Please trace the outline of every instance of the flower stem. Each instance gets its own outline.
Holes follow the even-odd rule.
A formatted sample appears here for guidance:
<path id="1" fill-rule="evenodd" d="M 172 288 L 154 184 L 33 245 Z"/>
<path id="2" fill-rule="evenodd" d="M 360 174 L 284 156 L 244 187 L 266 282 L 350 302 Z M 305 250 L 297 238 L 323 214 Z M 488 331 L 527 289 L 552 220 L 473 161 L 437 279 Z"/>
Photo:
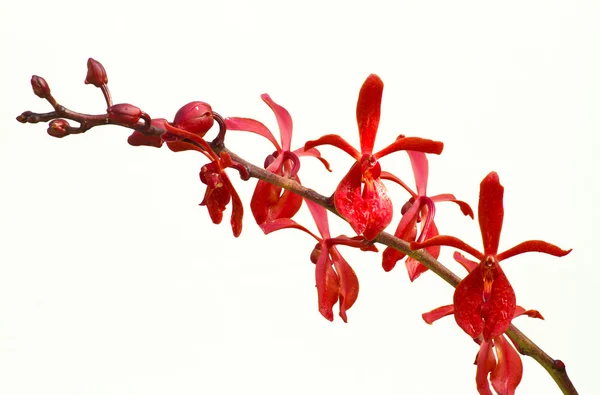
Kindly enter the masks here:
<path id="1" fill-rule="evenodd" d="M 227 149 L 223 144 L 222 139 L 218 138 L 210 145 L 216 153 L 227 152 L 233 161 L 238 163 L 246 168 L 250 176 L 284 188 L 318 204 L 335 214 L 339 216 L 330 198 L 324 196 L 311 189 L 300 184 L 292 179 L 279 176 L 249 162 Z M 529 356 L 539 363 L 550 375 L 564 394 L 574 395 L 578 393 L 566 372 L 565 365 L 562 361 L 553 359 L 516 327 L 512 323 L 506 333 L 517 346 L 520 353 Z M 66 118 L 80 123 L 79 133 L 83 133 L 95 126 L 110 124 L 115 124 L 132 129 L 140 129 L 143 125 L 125 125 L 116 123 L 109 120 L 107 114 L 97 115 L 90 115 L 74 112 L 56 103 L 55 111 L 47 113 L 34 113 L 27 110 L 16 118 L 20 123 L 32 123 L 45 122 L 59 118 Z M 409 243 L 383 231 L 374 241 L 395 249 L 417 260 L 453 287 L 457 286 L 461 279 L 424 250 L 410 250 Z M 166 130 L 152 126 L 142 132 L 148 135 L 161 135 Z"/>

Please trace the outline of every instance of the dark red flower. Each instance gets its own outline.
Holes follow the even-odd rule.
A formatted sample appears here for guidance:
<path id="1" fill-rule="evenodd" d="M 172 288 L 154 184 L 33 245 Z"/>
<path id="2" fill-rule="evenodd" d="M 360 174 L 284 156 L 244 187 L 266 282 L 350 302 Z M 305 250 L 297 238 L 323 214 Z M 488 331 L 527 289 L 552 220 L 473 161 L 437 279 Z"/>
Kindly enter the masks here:
<path id="1" fill-rule="evenodd" d="M 523 368 L 521 359 L 519 355 L 504 335 L 500 334 L 488 340 L 485 340 L 480 338 L 476 339 L 480 344 L 480 348 L 476 358 L 477 371 L 476 374 L 476 381 L 478 392 L 482 395 L 493 395 L 490 388 L 490 382 L 498 394 L 509 395 L 513 395 L 522 378 Z M 425 322 L 430 324 L 443 317 L 454 313 L 454 305 L 448 305 L 440 307 L 422 315 Z M 511 320 L 521 315 L 526 315 L 533 318 L 543 319 L 543 316 L 536 310 L 527 310 L 517 305 Z"/>
<path id="2" fill-rule="evenodd" d="M 92 58 L 89 58 L 87 64 L 87 73 L 85 81 L 84 80 L 85 84 L 92 84 L 99 88 L 108 83 L 107 74 L 102 64 Z"/>
<path id="3" fill-rule="evenodd" d="M 168 133 L 179 140 L 175 142 L 175 146 L 184 148 L 186 150 L 194 150 L 200 152 L 212 161 L 202 167 L 200 173 L 200 179 L 207 187 L 204 198 L 200 204 L 206 206 L 213 223 L 218 224 L 222 221 L 223 213 L 230 202 L 232 203 L 231 225 L 234 236 L 237 237 L 241 234 L 242 229 L 243 207 L 241 200 L 225 171 L 226 167 L 232 167 L 239 171 L 244 175 L 245 169 L 231 159 L 230 155 L 226 152 L 222 152 L 219 156 L 213 151 L 209 144 L 196 134 L 170 125 L 166 122 L 164 125 Z M 244 179 L 248 177 L 246 172 Z"/>
<path id="4" fill-rule="evenodd" d="M 246 131 L 258 134 L 268 139 L 276 149 L 275 153 L 268 156 L 265 162 L 265 168 L 275 174 L 293 179 L 299 183 L 298 171 L 300 167 L 300 156 L 312 156 L 318 158 L 329 170 L 329 164 L 321 156 L 317 149 L 306 150 L 302 148 L 292 151 L 291 144 L 293 125 L 292 119 L 288 111 L 283 107 L 274 102 L 267 93 L 260 96 L 274 113 L 279 125 L 281 146 L 267 127 L 260 122 L 253 119 L 236 117 L 225 118 L 225 122 L 228 130 Z M 253 194 L 250 207 L 257 224 L 259 225 L 282 218 L 292 218 L 301 207 L 302 199 L 299 195 L 289 190 L 284 190 L 280 187 L 259 179 Z"/>
<path id="5" fill-rule="evenodd" d="M 434 222 L 435 210 L 435 203 L 445 201 L 455 202 L 464 214 L 474 218 L 473 211 L 468 204 L 455 198 L 453 194 L 443 194 L 427 197 L 428 171 L 428 161 L 425 153 L 413 151 L 407 151 L 411 162 L 416 184 L 416 193 L 401 180 L 393 174 L 386 172 L 382 172 L 381 178 L 391 180 L 403 186 L 411 195 L 409 201 L 403 206 L 402 211 L 403 216 L 396 229 L 395 236 L 409 242 L 415 241 L 420 242 L 438 235 L 438 230 Z M 382 263 L 384 270 L 389 271 L 393 269 L 397 261 L 404 258 L 405 254 L 388 246 L 383 252 Z M 408 257 L 405 262 L 410 280 L 414 281 L 417 277 L 428 269 L 415 259 Z M 426 249 L 428 253 L 437 259 L 440 253 L 440 246 L 433 246 Z M 419 222 L 421 229 L 419 235 L 416 228 Z"/>
<path id="6" fill-rule="evenodd" d="M 559 257 L 567 255 L 571 250 L 563 250 L 556 246 L 540 240 L 525 241 L 510 249 L 498 254 L 498 247 L 503 221 L 503 195 L 504 189 L 500 183 L 497 173 L 491 172 L 481 183 L 480 190 L 478 216 L 485 252 L 480 252 L 456 237 L 448 236 L 436 236 L 423 242 L 414 242 L 410 244 L 411 249 L 427 248 L 433 246 L 450 246 L 463 250 L 479 260 L 479 264 L 459 256 L 459 261 L 470 268 L 470 272 L 458 285 L 454 294 L 454 313 L 458 325 L 474 339 L 483 334 L 483 339 L 487 341 L 504 333 L 508 327 L 515 312 L 516 300 L 514 290 L 498 263 L 513 256 L 527 252 L 540 252 Z"/>
<path id="7" fill-rule="evenodd" d="M 338 135 L 331 134 L 306 143 L 305 149 L 311 149 L 317 146 L 326 144 L 338 147 L 353 157 L 357 160 L 335 190 L 333 197 L 335 206 L 340 215 L 347 220 L 358 235 L 363 235 L 367 240 L 372 240 L 388 226 L 392 219 L 393 210 L 391 201 L 381 178 L 381 169 L 378 159 L 398 150 L 408 150 L 439 154 L 443 151 L 443 143 L 420 138 L 400 136 L 391 144 L 377 153 L 373 153 L 373 149 L 380 119 L 380 110 L 383 87 L 383 83 L 377 75 L 371 74 L 364 83 L 359 94 L 356 113 L 359 132 L 361 152 L 358 151 Z"/>
<path id="8" fill-rule="evenodd" d="M 289 228 L 295 228 L 303 231 L 314 237 L 318 242 L 311 254 L 311 260 L 316 266 L 315 273 L 319 311 L 328 320 L 333 321 L 333 306 L 339 301 L 339 316 L 347 323 L 347 316 L 346 312 L 354 303 L 358 297 L 359 286 L 356 274 L 339 252 L 335 245 L 344 245 L 359 248 L 366 251 L 377 251 L 376 247 L 362 237 L 349 238 L 343 235 L 335 238 L 331 238 L 326 210 L 312 201 L 305 200 L 321 236 L 317 236 L 290 218 L 280 218 L 263 224 L 262 229 L 267 234 L 277 230 Z"/>

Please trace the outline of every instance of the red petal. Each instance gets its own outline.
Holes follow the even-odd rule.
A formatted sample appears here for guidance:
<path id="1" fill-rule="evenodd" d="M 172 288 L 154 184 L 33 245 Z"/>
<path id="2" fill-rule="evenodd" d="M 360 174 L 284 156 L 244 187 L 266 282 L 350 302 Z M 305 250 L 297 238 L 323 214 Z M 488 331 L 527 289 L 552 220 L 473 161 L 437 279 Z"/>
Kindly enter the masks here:
<path id="1" fill-rule="evenodd" d="M 231 198 L 229 191 L 224 187 L 215 188 L 211 188 L 207 187 L 204 198 L 200 205 L 205 205 L 207 208 L 212 221 L 215 224 L 220 224 L 223 216 L 223 212 L 226 208 L 226 206 L 229 202 Z"/>
<path id="2" fill-rule="evenodd" d="M 488 377 L 489 373 L 496 367 L 496 363 L 492 349 L 492 341 L 482 341 L 479 352 L 476 359 L 477 365 L 476 380 L 478 392 L 482 395 L 493 395 L 489 386 Z"/>
<path id="3" fill-rule="evenodd" d="M 332 246 L 335 245 L 342 245 L 351 247 L 358 248 L 362 251 L 379 252 L 375 244 L 365 239 L 364 236 L 358 236 L 350 237 L 343 235 L 341 235 L 334 238 L 328 238 L 328 244 Z"/>
<path id="4" fill-rule="evenodd" d="M 381 173 L 380 178 L 385 180 L 389 180 L 394 182 L 398 184 L 404 188 L 407 192 L 409 192 L 412 197 L 416 199 L 418 195 L 403 181 L 392 173 L 385 171 L 382 170 Z"/>
<path id="5" fill-rule="evenodd" d="M 429 269 L 421 263 L 413 258 L 408 257 L 405 263 L 408 273 L 410 281 L 412 282 L 416 279 L 423 273 Z M 440 246 L 432 246 L 425 249 L 430 255 L 436 259 L 439 257 L 441 249 Z M 434 237 L 438 235 L 438 231 L 436 227 L 434 222 L 432 221 L 425 238 L 430 238 Z"/>
<path id="6" fill-rule="evenodd" d="M 522 377 L 523 369 L 521 358 L 515 350 L 505 338 L 501 335 L 494 338 L 494 343 L 496 350 L 498 362 L 495 369 L 491 372 L 490 379 L 493 387 L 499 394 L 506 395 L 514 395 L 516 388 L 520 382 Z"/>
<path id="7" fill-rule="evenodd" d="M 377 75 L 371 74 L 365 81 L 362 86 L 358 98 L 356 114 L 360 138 L 361 154 L 371 154 L 373 149 L 380 118 L 380 111 L 383 88 L 383 82 Z"/>
<path id="8" fill-rule="evenodd" d="M 422 314 L 422 318 L 427 324 L 431 324 L 439 319 L 449 315 L 454 314 L 454 305 L 445 305 L 447 306 L 442 306 L 435 309 L 427 313 Z"/>
<path id="9" fill-rule="evenodd" d="M 364 177 L 365 186 L 361 192 L 361 181 L 363 178 L 362 165 L 361 161 L 355 163 L 348 173 L 342 180 L 338 186 L 334 194 L 334 204 L 340 215 L 347 220 L 358 235 L 362 235 L 368 240 L 372 240 L 388 226 L 391 221 L 393 213 L 392 203 L 382 182 L 379 178 L 374 179 L 372 178 Z M 375 166 L 380 166 L 377 162 Z"/>
<path id="10" fill-rule="evenodd" d="M 538 252 L 560 257 L 564 256 L 570 253 L 572 249 L 567 250 L 563 250 L 557 246 L 543 241 L 537 240 L 531 240 L 523 242 L 512 248 L 500 254 L 498 254 L 497 258 L 499 261 L 504 260 L 516 255 L 528 252 Z"/>
<path id="11" fill-rule="evenodd" d="M 456 237 L 444 235 L 439 235 L 441 236 L 436 236 L 422 242 L 411 242 L 409 247 L 413 250 L 430 247 L 435 245 L 442 246 L 447 246 L 456 248 L 466 252 L 478 259 L 483 261 L 484 255 L 479 252 L 472 247 Z"/>
<path id="12" fill-rule="evenodd" d="M 466 258 L 465 256 L 460 253 L 456 251 L 455 251 L 453 255 L 453 258 L 459 263 L 469 272 L 473 271 L 479 264 L 479 262 L 475 262 Z"/>
<path id="13" fill-rule="evenodd" d="M 331 238 L 329 229 L 327 212 L 325 208 L 307 199 L 305 201 L 313 218 L 318 229 L 323 239 L 327 239 Z"/>
<path id="14" fill-rule="evenodd" d="M 315 273 L 318 298 L 319 311 L 324 317 L 330 321 L 333 321 L 333 314 L 332 307 L 337 301 L 339 293 L 339 283 L 335 272 L 332 267 L 327 247 L 326 245 L 322 245 L 320 254 L 316 264 Z"/>
<path id="15" fill-rule="evenodd" d="M 426 191 L 428 182 L 428 161 L 426 156 L 424 153 L 415 151 L 406 151 L 410 159 L 414 174 L 417 192 L 421 196 L 425 196 L 427 195 Z"/>
<path id="16" fill-rule="evenodd" d="M 234 237 L 238 237 L 241 233 L 242 229 L 243 209 L 243 205 L 240 198 L 234 189 L 232 192 L 232 213 L 230 221 Z"/>
<path id="17" fill-rule="evenodd" d="M 246 131 L 258 134 L 266 138 L 273 143 L 278 152 L 282 151 L 281 147 L 274 137 L 270 131 L 265 125 L 258 121 L 250 118 L 231 117 L 225 119 L 227 130 L 231 130 Z"/>
<path id="18" fill-rule="evenodd" d="M 293 126 L 292 118 L 287 110 L 273 101 L 268 94 L 262 94 L 261 97 L 264 102 L 272 109 L 276 117 L 280 131 L 280 135 L 282 148 L 283 151 L 290 151 L 291 147 L 291 142 Z"/>
<path id="19" fill-rule="evenodd" d="M 303 147 L 294 151 L 293 152 L 299 156 L 309 156 L 314 157 L 320 161 L 330 173 L 333 170 L 331 170 L 329 162 L 322 157 L 320 151 L 319 151 L 315 148 L 310 149 L 305 151 Z"/>
<path id="20" fill-rule="evenodd" d="M 505 332 L 513 318 L 516 305 L 516 300 L 514 292 L 508 280 L 498 265 L 490 269 L 486 269 L 480 264 L 460 282 L 455 291 L 454 295 L 455 317 L 458 325 L 474 339 L 483 333 L 484 340 L 488 340 Z M 483 270 L 491 270 L 493 279 L 490 298 L 486 303 L 483 298 L 484 288 L 484 277 Z"/>
<path id="21" fill-rule="evenodd" d="M 293 220 L 289 218 L 279 218 L 279 219 L 272 221 L 267 222 L 260 225 L 261 228 L 265 234 L 268 234 L 278 230 L 287 229 L 293 228 L 301 230 L 309 234 L 315 238 L 319 242 L 323 241 L 322 240 L 306 228 Z"/>
<path id="22" fill-rule="evenodd" d="M 339 280 L 339 314 L 343 321 L 347 323 L 347 316 L 346 311 L 352 307 L 357 298 L 359 290 L 359 285 L 357 277 L 352 268 L 340 254 L 336 248 L 332 246 L 329 251 Z"/>
<path id="23" fill-rule="evenodd" d="M 434 154 L 440 154 L 443 150 L 443 143 L 441 142 L 415 137 L 400 137 L 391 144 L 375 154 L 376 158 L 381 158 L 391 153 L 402 150 L 409 151 L 415 151 Z"/>
<path id="24" fill-rule="evenodd" d="M 410 257 L 408 257 L 405 262 L 405 264 L 409 278 L 410 282 L 414 282 L 420 275 L 428 270 L 429 269 L 418 261 Z"/>
<path id="25" fill-rule="evenodd" d="M 185 139 L 189 140 L 197 145 L 200 149 L 188 147 L 180 150 L 193 149 L 198 151 L 202 153 L 210 159 L 214 161 L 220 160 L 219 156 L 215 153 L 208 143 L 199 136 L 195 134 L 173 126 L 165 122 L 163 126 L 168 131 L 162 135 L 164 138 L 164 135 L 169 134 L 178 138 Z M 172 143 L 175 147 L 180 146 L 178 140 L 165 140 L 167 144 L 175 153 L 179 151 L 170 147 Z"/>
<path id="26" fill-rule="evenodd" d="M 281 218 L 292 218 L 300 209 L 302 202 L 302 197 L 291 191 L 287 190 L 282 190 L 282 188 L 259 179 L 252 197 L 250 206 L 254 217 L 258 225 Z"/>
<path id="27" fill-rule="evenodd" d="M 535 310 L 526 310 L 522 307 L 520 306 L 516 306 L 515 312 L 513 318 L 514 318 L 518 317 L 522 315 L 526 315 L 531 318 L 535 318 L 542 319 L 543 321 L 544 318 L 539 311 Z"/>
<path id="28" fill-rule="evenodd" d="M 503 208 L 503 199 L 504 187 L 500 184 L 497 172 L 490 172 L 480 184 L 480 190 L 478 216 L 483 242 L 484 250 L 484 255 L 497 255 L 503 220 L 504 211 Z"/>
<path id="29" fill-rule="evenodd" d="M 194 150 L 203 153 L 205 152 L 196 145 L 190 142 L 180 140 L 178 141 L 171 141 L 166 143 L 169 149 L 174 152 L 180 152 L 188 150 Z"/>
<path id="30" fill-rule="evenodd" d="M 409 210 L 403 215 L 394 234 L 397 237 L 405 241 L 410 242 L 416 240 L 416 223 L 418 216 L 420 203 L 418 197 Z M 404 258 L 406 255 L 399 251 L 388 246 L 384 251 L 382 257 L 382 266 L 385 271 L 389 271 L 393 269 L 398 261 Z"/>
<path id="31" fill-rule="evenodd" d="M 242 228 L 243 209 L 243 205 L 233 185 L 227 175 L 223 170 L 221 175 L 224 186 L 228 191 L 230 193 L 232 201 L 232 213 L 230 221 L 233 233 L 236 238 L 241 234 Z"/>
<path id="32" fill-rule="evenodd" d="M 516 299 L 514 291 L 506 276 L 499 265 L 496 265 L 491 295 L 490 300 L 482 305 L 481 314 L 485 321 L 483 332 L 484 339 L 490 339 L 504 333 L 508 328 L 514 315 L 514 311 L 516 307 Z"/>
<path id="33" fill-rule="evenodd" d="M 420 209 L 421 223 L 421 232 L 417 240 L 418 241 L 422 241 L 439 235 L 439 233 L 435 227 L 434 220 L 436 208 L 435 203 L 429 198 L 424 195 L 421 199 Z M 433 225 L 435 229 L 431 229 Z M 439 250 L 439 246 L 434 246 L 437 247 Z"/>
<path id="34" fill-rule="evenodd" d="M 437 203 L 437 202 L 448 201 L 456 203 L 459 207 L 464 215 L 469 216 L 473 219 L 474 215 L 473 211 L 469 204 L 463 201 L 457 199 L 451 194 L 442 194 L 431 197 L 431 200 Z"/>
<path id="35" fill-rule="evenodd" d="M 307 151 L 315 147 L 323 145 L 331 145 L 336 147 L 342 150 L 347 153 L 351 156 L 358 160 L 361 158 L 361 154 L 353 147 L 340 136 L 333 134 L 322 136 L 322 137 L 316 140 L 309 141 L 305 143 L 304 150 Z"/>

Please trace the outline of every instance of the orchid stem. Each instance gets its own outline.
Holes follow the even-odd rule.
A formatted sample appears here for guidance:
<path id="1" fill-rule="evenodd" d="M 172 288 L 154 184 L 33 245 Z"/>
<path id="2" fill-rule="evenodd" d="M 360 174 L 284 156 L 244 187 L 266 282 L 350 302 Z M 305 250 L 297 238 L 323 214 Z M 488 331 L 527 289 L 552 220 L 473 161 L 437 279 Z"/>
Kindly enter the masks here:
<path id="1" fill-rule="evenodd" d="M 223 119 L 218 114 L 213 113 L 220 127 L 219 136 L 210 144 L 215 153 L 227 152 L 233 161 L 245 167 L 250 177 L 259 179 L 291 191 L 322 206 L 334 214 L 339 215 L 330 198 L 324 196 L 311 189 L 304 186 L 290 178 L 282 177 L 256 166 L 230 151 L 224 146 L 223 141 L 226 128 Z M 550 375 L 564 394 L 573 395 L 578 394 L 566 371 L 563 361 L 553 359 L 516 327 L 512 323 L 506 333 L 517 346 L 520 353 L 529 356 L 539 363 Z M 375 240 L 377 242 L 397 250 L 417 260 L 453 287 L 457 286 L 461 280 L 460 278 L 424 250 L 410 250 L 409 243 L 383 231 Z M 108 119 L 107 114 L 97 115 L 90 115 L 74 112 L 56 103 L 55 111 L 47 113 L 35 113 L 27 110 L 16 118 L 20 123 L 32 123 L 45 122 L 59 118 L 64 118 L 78 122 L 86 127 L 79 132 L 85 132 L 93 127 L 108 124 L 116 124 Z M 165 130 L 151 125 L 147 130 L 143 130 L 143 134 L 160 136 Z M 118 125 L 132 129 L 141 129 L 143 125 L 149 126 L 146 119 L 141 125 Z M 107 103 L 111 103 L 110 94 L 103 90 Z"/>

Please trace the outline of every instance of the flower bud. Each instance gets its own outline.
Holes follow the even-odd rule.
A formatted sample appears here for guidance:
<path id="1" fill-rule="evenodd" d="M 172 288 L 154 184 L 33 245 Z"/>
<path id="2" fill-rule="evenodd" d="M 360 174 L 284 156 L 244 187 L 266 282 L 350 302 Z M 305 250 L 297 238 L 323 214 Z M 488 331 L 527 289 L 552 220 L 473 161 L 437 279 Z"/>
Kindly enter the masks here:
<path id="1" fill-rule="evenodd" d="M 163 141 L 161 136 L 153 135 L 147 135 L 137 130 L 135 130 L 128 138 L 128 143 L 133 146 L 150 146 L 158 148 L 162 147 Z M 166 119 L 160 118 L 152 119 L 151 125 L 158 128 L 164 128 L 164 123 L 167 123 Z"/>
<path id="2" fill-rule="evenodd" d="M 210 105 L 204 102 L 196 101 L 187 104 L 180 108 L 176 114 L 174 120 L 174 126 L 184 130 L 198 135 L 202 138 L 212 126 L 214 122 Z"/>
<path id="3" fill-rule="evenodd" d="M 31 83 L 34 93 L 39 97 L 43 99 L 47 99 L 50 95 L 50 89 L 45 79 L 36 75 L 33 75 L 31 79 Z"/>
<path id="4" fill-rule="evenodd" d="M 127 141 L 130 145 L 135 146 L 150 146 L 158 148 L 162 146 L 163 142 L 160 136 L 150 135 L 146 135 L 141 132 L 136 130 L 128 137 Z"/>
<path id="5" fill-rule="evenodd" d="M 142 115 L 142 111 L 137 107 L 130 104 L 124 103 L 116 104 L 108 108 L 107 111 L 109 119 L 114 122 L 132 126 L 137 124 L 140 119 Z"/>
<path id="6" fill-rule="evenodd" d="M 107 75 L 105 70 L 101 63 L 97 61 L 92 58 L 89 58 L 87 64 L 87 75 L 85 80 L 85 84 L 92 84 L 97 87 L 101 87 L 103 85 L 108 83 Z"/>
<path id="7" fill-rule="evenodd" d="M 53 119 L 49 124 L 47 131 L 48 135 L 58 138 L 62 138 L 69 135 L 68 129 L 70 125 L 67 120 L 61 119 Z"/>

